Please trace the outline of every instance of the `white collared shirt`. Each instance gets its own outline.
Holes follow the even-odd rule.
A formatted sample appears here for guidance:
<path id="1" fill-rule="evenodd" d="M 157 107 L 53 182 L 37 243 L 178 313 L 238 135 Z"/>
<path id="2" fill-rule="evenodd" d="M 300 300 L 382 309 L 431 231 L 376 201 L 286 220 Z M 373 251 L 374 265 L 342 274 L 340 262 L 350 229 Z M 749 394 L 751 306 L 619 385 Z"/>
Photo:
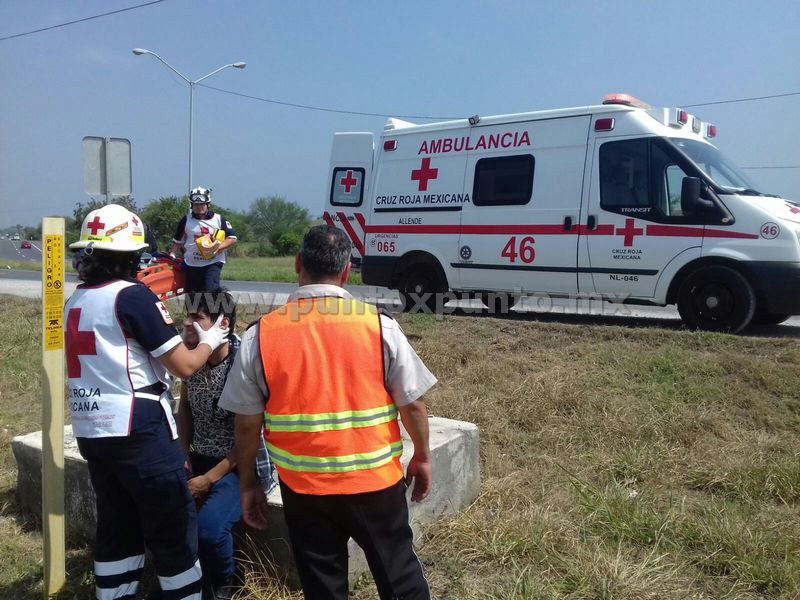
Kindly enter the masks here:
<path id="1" fill-rule="evenodd" d="M 389 316 L 381 314 L 380 319 L 384 358 L 385 386 L 397 406 L 407 405 L 423 396 L 437 381 L 413 349 L 396 321 Z M 219 402 L 219 406 L 234 413 L 251 415 L 263 413 L 269 394 L 259 349 L 259 325 L 248 328 L 244 333 L 241 346 Z M 333 296 L 350 299 L 354 296 L 339 286 L 328 284 L 312 284 L 297 288 L 289 297 L 288 302 L 303 298 Z"/>

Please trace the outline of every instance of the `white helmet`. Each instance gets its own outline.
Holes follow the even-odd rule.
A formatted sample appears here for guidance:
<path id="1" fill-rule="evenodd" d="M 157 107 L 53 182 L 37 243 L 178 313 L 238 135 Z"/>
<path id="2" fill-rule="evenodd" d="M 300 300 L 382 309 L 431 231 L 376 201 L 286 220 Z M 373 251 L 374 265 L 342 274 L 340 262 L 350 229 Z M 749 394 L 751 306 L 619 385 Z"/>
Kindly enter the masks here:
<path id="1" fill-rule="evenodd" d="M 190 192 L 189 196 L 190 204 L 201 203 L 209 204 L 211 201 L 211 189 L 200 187 L 194 187 Z"/>
<path id="2" fill-rule="evenodd" d="M 144 237 L 144 227 L 142 221 L 133 213 L 124 207 L 116 204 L 109 204 L 89 213 L 83 221 L 80 238 L 77 242 L 70 244 L 70 249 L 79 250 L 91 245 L 95 249 L 123 252 L 132 252 L 141 250 L 148 247 Z"/>

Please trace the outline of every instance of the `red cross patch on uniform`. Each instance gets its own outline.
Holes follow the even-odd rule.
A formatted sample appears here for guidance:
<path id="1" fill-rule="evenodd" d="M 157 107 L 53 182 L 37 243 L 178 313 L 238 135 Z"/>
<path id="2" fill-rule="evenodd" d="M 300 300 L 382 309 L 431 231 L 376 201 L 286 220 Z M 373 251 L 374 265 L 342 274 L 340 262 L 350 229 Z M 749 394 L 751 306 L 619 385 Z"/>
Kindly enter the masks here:
<path id="1" fill-rule="evenodd" d="M 163 319 L 166 324 L 173 324 L 173 320 L 171 316 L 163 302 L 159 301 L 155 303 Z"/>

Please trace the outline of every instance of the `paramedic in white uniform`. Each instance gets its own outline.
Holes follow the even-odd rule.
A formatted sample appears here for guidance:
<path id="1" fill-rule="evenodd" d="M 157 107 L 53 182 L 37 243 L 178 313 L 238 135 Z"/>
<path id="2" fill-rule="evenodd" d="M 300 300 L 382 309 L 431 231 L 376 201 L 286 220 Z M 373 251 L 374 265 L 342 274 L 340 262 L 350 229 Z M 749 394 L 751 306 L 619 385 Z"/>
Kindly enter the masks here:
<path id="1" fill-rule="evenodd" d="M 205 363 L 213 351 L 226 340 L 228 331 L 217 323 L 208 330 L 198 330 L 199 343 L 192 351 L 181 342 L 166 308 L 152 292 L 134 278 L 141 251 L 146 247 L 141 219 L 123 207 L 112 204 L 90 212 L 83 223 L 80 240 L 69 247 L 77 251 L 73 260 L 82 282 L 65 305 L 65 341 L 68 382 L 68 400 L 73 428 L 81 454 L 87 461 L 97 503 L 97 526 L 94 556 L 96 599 L 133 599 L 137 593 L 147 545 L 153 557 L 163 600 L 201 599 L 201 571 L 197 553 L 197 520 L 194 502 L 188 490 L 182 449 L 171 412 L 169 369 L 175 376 L 188 377 Z"/>

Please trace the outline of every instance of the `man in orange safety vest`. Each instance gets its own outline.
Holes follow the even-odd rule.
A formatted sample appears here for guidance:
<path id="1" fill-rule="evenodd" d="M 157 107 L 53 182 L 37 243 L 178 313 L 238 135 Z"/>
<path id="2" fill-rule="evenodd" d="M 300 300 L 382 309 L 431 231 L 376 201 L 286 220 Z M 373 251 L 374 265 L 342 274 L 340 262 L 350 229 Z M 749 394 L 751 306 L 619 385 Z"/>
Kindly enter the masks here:
<path id="1" fill-rule="evenodd" d="M 432 489 L 427 410 L 422 396 L 437 382 L 410 345 L 398 324 L 374 306 L 355 299 L 342 287 L 349 276 L 351 245 L 345 233 L 336 228 L 320 224 L 306 233 L 295 265 L 300 285 L 283 307 L 265 315 L 245 332 L 238 356 L 218 406 L 236 413 L 236 437 L 243 518 L 252 527 L 266 527 L 266 501 L 257 480 L 252 476 L 259 437 L 262 433 L 279 475 L 285 515 L 305 598 L 345 600 L 348 592 L 347 541 L 352 537 L 364 550 L 381 599 L 429 600 L 430 593 L 421 565 L 414 552 L 405 493 L 413 478 L 412 501 L 421 502 Z M 404 475 L 400 461 L 403 448 L 398 421 L 398 414 L 415 448 Z"/>

